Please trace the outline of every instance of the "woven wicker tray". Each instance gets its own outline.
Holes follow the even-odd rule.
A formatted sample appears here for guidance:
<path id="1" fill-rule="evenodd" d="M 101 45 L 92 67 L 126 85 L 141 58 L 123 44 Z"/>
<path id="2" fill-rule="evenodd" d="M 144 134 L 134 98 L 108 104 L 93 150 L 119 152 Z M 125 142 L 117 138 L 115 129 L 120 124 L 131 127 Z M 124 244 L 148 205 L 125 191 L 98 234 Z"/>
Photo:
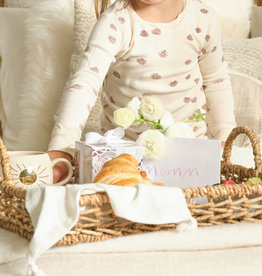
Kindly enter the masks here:
<path id="1" fill-rule="evenodd" d="M 220 185 L 183 189 L 183 192 L 188 202 L 188 207 L 192 214 L 198 222 L 198 226 L 215 225 L 230 223 L 253 222 L 262 220 L 262 183 L 258 184 L 250 184 Z M 89 207 L 84 211 L 81 210 L 79 220 L 70 232 L 59 241 L 56 245 L 70 245 L 82 242 L 88 242 L 99 241 L 130 234 L 161 230 L 174 229 L 177 224 L 153 225 L 148 225 L 131 222 L 115 216 L 105 193 L 98 193 L 90 195 L 85 195 L 81 196 L 79 205 Z M 223 179 L 232 179 L 239 183 L 242 183 L 251 177 L 262 177 L 262 165 L 260 149 L 260 145 L 257 137 L 251 129 L 244 127 L 237 127 L 232 131 L 227 140 L 225 145 L 221 167 L 221 174 Z M 17 233 L 22 236 L 30 240 L 34 231 L 29 215 L 25 207 L 25 200 L 26 190 L 13 184 L 10 172 L 10 167 L 9 158 L 2 140 L 0 140 L 0 153 L 2 157 L 2 163 L 3 177 L 0 188 L 0 226 Z M 233 142 L 237 136 L 242 133 L 248 136 L 252 144 L 255 164 L 255 168 L 247 168 L 239 165 L 235 165 L 230 162 Z M 194 202 L 197 197 L 204 197 L 208 199 L 208 202 L 203 204 L 195 204 Z"/>

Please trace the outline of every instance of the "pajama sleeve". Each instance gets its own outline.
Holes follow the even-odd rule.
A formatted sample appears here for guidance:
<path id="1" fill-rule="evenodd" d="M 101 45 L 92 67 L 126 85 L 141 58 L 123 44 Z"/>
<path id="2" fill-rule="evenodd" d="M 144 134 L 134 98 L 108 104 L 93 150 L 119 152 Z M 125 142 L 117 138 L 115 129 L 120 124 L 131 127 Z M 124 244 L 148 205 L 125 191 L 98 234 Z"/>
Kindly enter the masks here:
<path id="1" fill-rule="evenodd" d="M 200 56 L 199 61 L 200 70 L 203 77 L 203 86 L 207 102 L 207 108 L 208 128 L 212 136 L 216 139 L 220 139 L 224 141 L 235 126 L 234 106 L 232 90 L 230 79 L 227 70 L 227 66 L 224 61 L 221 43 L 221 39 L 219 21 L 215 14 L 215 18 L 211 21 L 206 34 L 205 34 L 203 47 L 201 50 L 202 55 Z"/>
<path id="2" fill-rule="evenodd" d="M 73 155 L 75 146 L 75 141 L 80 139 L 84 127 L 92 108 L 97 100 L 98 92 L 102 85 L 111 63 L 115 62 L 115 57 L 119 52 L 123 45 L 123 28 L 121 24 L 114 14 L 105 14 L 100 17 L 93 30 L 86 48 L 81 62 L 79 68 L 72 78 L 69 86 L 62 98 L 60 104 L 57 114 L 54 128 L 52 132 L 51 139 L 48 150 L 59 150 L 67 152 Z"/>

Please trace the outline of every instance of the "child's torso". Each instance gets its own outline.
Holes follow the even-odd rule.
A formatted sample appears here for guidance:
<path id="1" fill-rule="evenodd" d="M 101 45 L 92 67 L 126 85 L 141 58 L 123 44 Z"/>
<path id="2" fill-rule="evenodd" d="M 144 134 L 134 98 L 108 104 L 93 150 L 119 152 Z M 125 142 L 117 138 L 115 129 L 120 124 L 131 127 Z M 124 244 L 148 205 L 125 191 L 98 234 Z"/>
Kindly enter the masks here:
<path id="1" fill-rule="evenodd" d="M 194 8 L 200 4 L 195 0 L 187 0 L 183 12 L 179 15 L 177 19 L 169 23 L 152 23 L 145 21 L 138 16 L 130 6 L 119 10 L 116 3 L 116 9 L 119 14 L 118 18 L 122 18 L 127 26 L 125 34 L 125 42 L 122 50 L 116 58 L 116 62 L 111 65 L 104 83 L 104 91 L 102 101 L 104 108 L 104 117 L 106 121 L 104 125 L 107 129 L 113 122 L 113 112 L 117 108 L 126 106 L 133 96 L 141 97 L 145 95 L 149 95 L 156 96 L 163 101 L 168 111 L 173 114 L 175 121 L 182 121 L 191 117 L 194 112 L 205 104 L 205 96 L 202 87 L 202 79 L 198 64 L 198 60 L 204 45 L 206 39 L 208 39 L 206 31 L 205 20 L 201 20 L 201 16 L 194 16 Z M 204 13 L 202 12 L 199 7 L 199 13 Z"/>

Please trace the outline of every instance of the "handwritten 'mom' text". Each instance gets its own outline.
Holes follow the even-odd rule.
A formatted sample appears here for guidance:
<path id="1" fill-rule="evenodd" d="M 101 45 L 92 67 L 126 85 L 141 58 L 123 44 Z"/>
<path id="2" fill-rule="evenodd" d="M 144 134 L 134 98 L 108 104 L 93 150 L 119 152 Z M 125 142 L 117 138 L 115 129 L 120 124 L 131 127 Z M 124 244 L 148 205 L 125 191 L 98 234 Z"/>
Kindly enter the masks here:
<path id="1" fill-rule="evenodd" d="M 191 177 L 195 176 L 199 176 L 198 169 L 196 168 L 173 168 L 161 167 L 154 165 L 150 166 L 143 167 L 146 172 L 148 176 L 160 176 L 164 177 L 165 176 L 182 177 L 186 177 L 191 176 Z"/>

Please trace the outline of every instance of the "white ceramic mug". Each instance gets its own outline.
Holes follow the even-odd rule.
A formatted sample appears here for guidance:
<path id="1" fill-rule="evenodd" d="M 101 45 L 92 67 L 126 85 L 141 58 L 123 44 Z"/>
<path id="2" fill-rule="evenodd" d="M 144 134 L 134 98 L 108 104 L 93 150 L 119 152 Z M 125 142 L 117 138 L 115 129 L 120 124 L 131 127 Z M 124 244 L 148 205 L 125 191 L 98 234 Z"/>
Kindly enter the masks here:
<path id="1" fill-rule="evenodd" d="M 28 186 L 35 185 L 33 186 L 52 185 L 64 185 L 69 182 L 72 177 L 73 173 L 73 168 L 71 164 L 67 159 L 63 158 L 58 158 L 51 161 L 47 153 L 38 151 L 7 151 L 10 161 L 11 168 L 11 172 L 13 179 L 14 184 Z M 67 177 L 63 180 L 55 184 L 53 184 L 53 167 L 59 162 L 63 162 L 67 165 L 68 169 L 68 173 Z"/>

